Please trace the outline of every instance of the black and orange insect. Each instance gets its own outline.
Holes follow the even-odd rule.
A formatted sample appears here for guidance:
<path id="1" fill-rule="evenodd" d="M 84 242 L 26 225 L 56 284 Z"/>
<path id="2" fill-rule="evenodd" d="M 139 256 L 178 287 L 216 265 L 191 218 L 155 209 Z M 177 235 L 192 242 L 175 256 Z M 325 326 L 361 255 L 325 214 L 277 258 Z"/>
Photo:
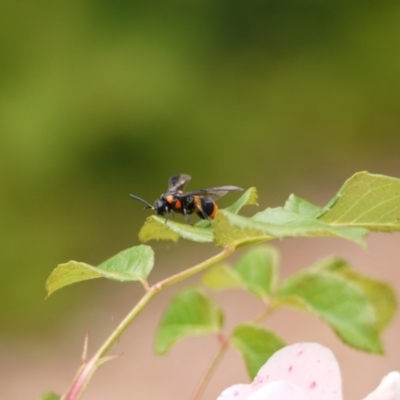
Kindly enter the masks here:
<path id="1" fill-rule="evenodd" d="M 170 214 L 174 212 L 183 214 L 187 223 L 191 224 L 188 216 L 194 212 L 202 219 L 212 219 L 215 217 L 218 207 L 215 201 L 230 191 L 241 191 L 244 189 L 234 186 L 222 186 L 196 190 L 189 192 L 183 192 L 184 186 L 191 180 L 191 176 L 184 174 L 181 174 L 170 177 L 168 185 L 168 189 L 160 198 L 155 201 L 153 205 L 143 199 L 131 194 L 130 197 L 146 204 L 145 210 L 150 208 L 155 211 L 157 215 L 166 215 L 166 222 L 168 221 Z"/>

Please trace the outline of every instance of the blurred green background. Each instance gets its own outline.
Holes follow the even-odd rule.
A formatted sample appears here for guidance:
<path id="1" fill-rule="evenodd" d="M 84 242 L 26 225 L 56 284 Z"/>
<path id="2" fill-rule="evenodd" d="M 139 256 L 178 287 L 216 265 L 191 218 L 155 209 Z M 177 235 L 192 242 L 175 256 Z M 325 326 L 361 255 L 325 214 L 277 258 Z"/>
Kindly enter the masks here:
<path id="1" fill-rule="evenodd" d="M 44 281 L 58 263 L 74 259 L 96 264 L 123 249 L 138 243 L 137 232 L 145 218 L 140 204 L 128 199 L 131 192 L 153 202 L 165 189 L 170 175 L 182 172 L 192 175 L 191 189 L 226 184 L 259 188 L 261 207 L 281 205 L 291 192 L 312 200 L 328 200 L 348 177 L 360 170 L 399 176 L 398 163 L 400 144 L 400 3 L 394 0 L 318 1 L 314 0 L 216 1 L 188 2 L 180 1 L 74 0 L 57 2 L 0 0 L 0 200 L 1 336 L 39 336 L 52 331 L 88 297 L 94 285 L 67 289 L 44 303 Z M 222 204 L 227 204 L 236 197 L 230 195 Z"/>

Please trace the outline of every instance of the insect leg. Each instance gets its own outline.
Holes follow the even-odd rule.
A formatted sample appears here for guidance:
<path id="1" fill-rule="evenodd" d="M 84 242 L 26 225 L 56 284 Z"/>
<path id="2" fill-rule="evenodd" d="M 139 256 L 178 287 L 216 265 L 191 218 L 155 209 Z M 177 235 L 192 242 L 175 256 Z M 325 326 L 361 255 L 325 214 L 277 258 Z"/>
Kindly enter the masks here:
<path id="1" fill-rule="evenodd" d="M 185 220 L 189 225 L 193 225 L 192 224 L 190 221 L 187 211 L 185 207 L 183 207 L 183 212 Z"/>
<path id="2" fill-rule="evenodd" d="M 166 217 L 165 224 L 166 224 L 169 219 L 169 211 L 167 205 L 165 208 Z"/>

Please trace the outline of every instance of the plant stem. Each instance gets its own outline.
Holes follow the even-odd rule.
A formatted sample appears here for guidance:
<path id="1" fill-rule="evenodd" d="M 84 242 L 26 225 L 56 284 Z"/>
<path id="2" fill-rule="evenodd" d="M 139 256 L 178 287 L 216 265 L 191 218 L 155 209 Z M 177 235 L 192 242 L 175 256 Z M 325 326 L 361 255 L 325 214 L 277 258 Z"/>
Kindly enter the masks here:
<path id="1" fill-rule="evenodd" d="M 148 289 L 144 295 L 134 307 L 126 316 L 106 340 L 87 364 L 93 365 L 93 368 L 97 368 L 97 363 L 120 337 L 124 331 L 128 328 L 133 321 L 139 314 L 150 302 L 154 297 L 164 289 L 170 286 L 188 278 L 206 269 L 228 257 L 235 251 L 235 246 L 226 246 L 221 252 L 205 261 L 192 267 L 163 280 L 148 288 Z M 77 400 L 81 396 L 89 381 L 94 371 L 88 375 L 87 381 L 82 384 L 82 377 L 78 370 L 78 373 L 67 392 L 62 398 L 70 400 Z M 79 381 L 79 388 L 75 387 Z M 74 394 L 73 396 L 70 395 L 72 390 Z"/>
<path id="2" fill-rule="evenodd" d="M 207 260 L 188 269 L 171 276 L 150 287 L 149 289 L 136 305 L 112 333 L 96 353 L 96 357 L 100 358 L 105 355 L 105 354 L 109 349 L 119 338 L 136 317 L 155 296 L 165 288 L 177 283 L 190 277 L 204 270 L 228 257 L 234 250 L 234 248 L 226 246 L 223 251 Z"/>
<path id="3" fill-rule="evenodd" d="M 252 319 L 252 322 L 255 323 L 260 323 L 271 314 L 275 311 L 274 307 L 272 307 L 270 303 L 264 303 L 265 307 L 265 309 Z"/>
<path id="4" fill-rule="evenodd" d="M 126 316 L 111 334 L 103 344 L 98 350 L 94 356 L 99 359 L 105 355 L 115 342 L 119 339 L 122 334 L 129 326 L 132 322 L 151 300 L 156 296 L 157 292 L 150 288 L 134 307 Z"/>
<path id="5" fill-rule="evenodd" d="M 230 256 L 235 250 L 235 246 L 231 246 L 227 245 L 221 252 L 205 261 L 192 267 L 188 269 L 178 273 L 154 285 L 153 288 L 157 287 L 160 290 L 177 283 L 205 270 L 206 269 L 219 262 Z"/>
<path id="6" fill-rule="evenodd" d="M 212 360 L 194 392 L 191 400 L 199 400 L 203 392 L 213 373 L 217 367 L 223 356 L 228 347 L 228 340 L 221 335 L 218 338 L 220 343 L 220 347 Z"/>

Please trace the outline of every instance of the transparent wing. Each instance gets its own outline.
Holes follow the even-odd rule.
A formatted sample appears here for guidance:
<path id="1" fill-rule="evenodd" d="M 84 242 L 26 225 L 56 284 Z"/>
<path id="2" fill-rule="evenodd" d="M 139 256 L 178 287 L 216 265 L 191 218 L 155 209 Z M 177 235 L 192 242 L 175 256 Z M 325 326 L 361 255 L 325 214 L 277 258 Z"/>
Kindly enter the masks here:
<path id="1" fill-rule="evenodd" d="M 186 174 L 178 174 L 180 175 L 175 175 L 170 178 L 168 184 L 168 191 L 177 191 L 183 189 L 186 183 L 187 183 L 191 180 L 191 176 L 190 176 Z"/>
<path id="2" fill-rule="evenodd" d="M 186 192 L 178 196 L 178 197 L 199 196 L 208 197 L 213 199 L 216 200 L 221 197 L 228 193 L 230 191 L 243 191 L 243 189 L 235 186 L 226 185 L 228 186 L 224 186 L 195 190 L 197 191 Z"/>

